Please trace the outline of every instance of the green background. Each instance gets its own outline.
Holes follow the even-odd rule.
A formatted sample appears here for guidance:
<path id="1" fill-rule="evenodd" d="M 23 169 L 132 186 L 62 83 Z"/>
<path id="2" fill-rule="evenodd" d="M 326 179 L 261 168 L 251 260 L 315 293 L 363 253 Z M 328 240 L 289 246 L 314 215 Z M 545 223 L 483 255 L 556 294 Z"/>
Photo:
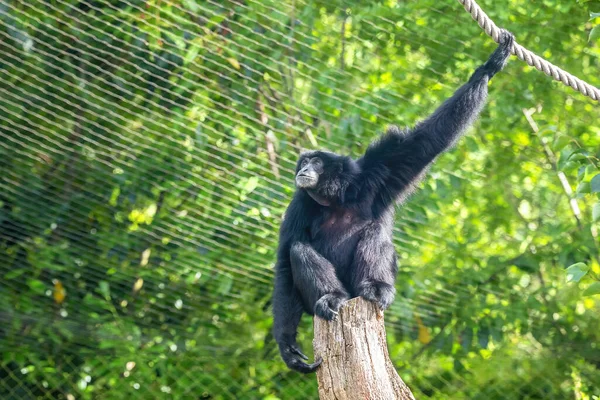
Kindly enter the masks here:
<path id="1" fill-rule="evenodd" d="M 301 148 L 321 148 L 357 156 L 389 123 L 411 126 L 449 96 L 496 47 L 457 1 L 182 0 L 118 1 L 37 0 L 0 2 L 0 399 L 307 399 L 316 398 L 316 378 L 288 371 L 279 356 L 270 333 L 272 323 L 270 301 L 278 225 L 293 192 L 293 167 Z M 452 151 L 440 157 L 416 195 L 398 209 L 394 240 L 400 259 L 396 301 L 386 315 L 389 351 L 395 365 L 418 399 L 599 399 L 600 389 L 600 274 L 598 230 L 600 226 L 600 148 L 599 105 L 514 58 L 491 83 L 489 103 L 478 122 Z M 480 3 L 498 25 L 513 31 L 521 44 L 596 86 L 600 85 L 600 33 L 599 2 L 487 0 Z M 313 325 L 307 316 L 299 328 L 304 350 L 310 351 Z"/>

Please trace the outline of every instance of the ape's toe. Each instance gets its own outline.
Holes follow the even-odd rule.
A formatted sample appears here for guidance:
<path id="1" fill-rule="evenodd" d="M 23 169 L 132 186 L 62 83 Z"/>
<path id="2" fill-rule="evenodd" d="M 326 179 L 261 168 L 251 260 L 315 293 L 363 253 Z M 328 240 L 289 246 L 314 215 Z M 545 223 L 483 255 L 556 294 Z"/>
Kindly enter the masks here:
<path id="1" fill-rule="evenodd" d="M 360 290 L 359 295 L 367 300 L 374 302 L 383 310 L 387 309 L 392 303 L 395 297 L 395 288 L 391 285 L 387 283 L 378 281 L 369 281 L 362 284 Z"/>
<path id="2" fill-rule="evenodd" d="M 337 317 L 339 309 L 342 305 L 348 298 L 345 296 L 334 294 L 327 294 L 323 296 L 316 302 L 314 311 L 315 315 L 316 315 L 326 320 L 333 320 Z"/>

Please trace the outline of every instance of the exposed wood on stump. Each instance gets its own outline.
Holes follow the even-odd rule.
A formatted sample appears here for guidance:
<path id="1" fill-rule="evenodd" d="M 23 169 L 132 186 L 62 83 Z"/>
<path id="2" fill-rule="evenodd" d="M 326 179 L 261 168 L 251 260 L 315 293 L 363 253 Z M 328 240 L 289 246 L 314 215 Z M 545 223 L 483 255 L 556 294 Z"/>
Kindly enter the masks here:
<path id="1" fill-rule="evenodd" d="M 401 379 L 390 361 L 387 346 L 383 314 L 374 304 L 361 298 L 356 298 L 349 301 L 342 307 L 336 320 L 328 322 L 315 316 L 314 321 L 314 344 L 315 358 L 323 357 L 323 362 L 317 372 L 319 395 L 321 400 L 373 400 L 414 399 L 410 390 Z"/>

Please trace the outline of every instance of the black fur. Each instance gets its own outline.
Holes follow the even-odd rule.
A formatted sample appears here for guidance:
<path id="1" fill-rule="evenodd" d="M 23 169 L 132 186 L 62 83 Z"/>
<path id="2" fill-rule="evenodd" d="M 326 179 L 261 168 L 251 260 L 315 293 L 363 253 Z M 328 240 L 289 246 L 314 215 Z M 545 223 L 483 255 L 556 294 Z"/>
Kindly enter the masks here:
<path id="1" fill-rule="evenodd" d="M 296 331 L 303 311 L 328 320 L 334 319 L 342 303 L 352 297 L 361 296 L 386 309 L 393 301 L 395 293 L 394 284 L 397 271 L 396 255 L 392 242 L 392 232 L 395 202 L 404 200 L 412 191 L 426 169 L 439 154 L 448 149 L 476 118 L 483 107 L 486 99 L 489 79 L 503 68 L 509 56 L 514 39 L 510 33 L 503 32 L 501 43 L 486 63 L 478 68 L 467 83 L 460 88 L 428 118 L 406 132 L 392 126 L 377 142 L 370 145 L 363 157 L 357 160 L 327 152 L 312 152 L 303 154 L 298 162 L 296 173 L 300 172 L 302 160 L 319 156 L 324 166 L 315 189 L 298 189 L 287 210 L 280 231 L 273 302 L 274 312 L 274 334 L 283 359 L 290 368 L 306 373 L 314 371 L 320 365 L 321 359 L 310 365 L 302 361 L 307 359 L 296 345 Z"/>

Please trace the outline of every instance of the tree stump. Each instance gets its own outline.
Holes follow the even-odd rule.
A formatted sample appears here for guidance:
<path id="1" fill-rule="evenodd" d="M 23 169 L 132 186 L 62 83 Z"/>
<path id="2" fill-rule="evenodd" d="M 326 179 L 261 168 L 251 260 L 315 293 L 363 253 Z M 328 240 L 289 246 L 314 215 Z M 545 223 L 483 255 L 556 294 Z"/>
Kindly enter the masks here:
<path id="1" fill-rule="evenodd" d="M 321 400 L 391 400 L 395 399 L 414 400 L 412 393 L 399 376 L 390 361 L 387 346 L 383 314 L 376 305 L 361 298 L 354 298 L 343 305 L 335 321 L 326 321 L 318 317 L 314 317 L 314 347 L 315 359 L 322 357 L 323 361 L 317 372 L 319 396 Z"/>

